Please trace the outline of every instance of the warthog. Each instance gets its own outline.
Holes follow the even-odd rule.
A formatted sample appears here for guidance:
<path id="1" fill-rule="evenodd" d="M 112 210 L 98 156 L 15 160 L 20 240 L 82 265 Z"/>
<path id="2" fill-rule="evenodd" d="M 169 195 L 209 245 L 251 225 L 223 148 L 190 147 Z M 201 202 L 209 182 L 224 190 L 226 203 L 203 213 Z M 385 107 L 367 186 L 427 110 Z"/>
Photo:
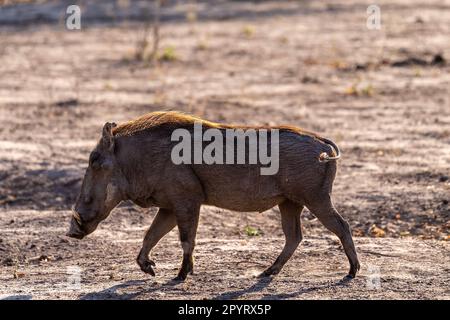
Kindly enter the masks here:
<path id="1" fill-rule="evenodd" d="M 80 239 L 93 232 L 97 227 L 121 201 L 129 200 L 144 208 L 156 206 L 159 210 L 145 236 L 137 261 L 141 270 L 154 276 L 154 262 L 148 258 L 151 250 L 163 236 L 177 226 L 183 252 L 182 264 L 176 279 L 183 280 L 193 271 L 193 253 L 201 204 L 205 204 L 236 211 L 264 211 L 278 205 L 280 210 L 282 228 L 285 235 L 285 245 L 277 259 L 261 276 L 277 275 L 302 241 L 301 212 L 305 206 L 331 231 L 340 239 L 350 264 L 348 278 L 353 278 L 360 268 L 349 225 L 336 210 L 330 197 L 337 167 L 336 160 L 341 156 L 338 147 L 331 141 L 295 127 L 281 126 L 268 129 L 277 129 L 279 140 L 279 171 L 272 175 L 260 175 L 260 164 L 173 164 L 171 152 L 176 143 L 171 139 L 173 131 L 180 128 L 193 132 L 195 123 L 201 122 L 203 129 L 214 128 L 223 131 L 232 128 L 263 130 L 263 127 L 239 127 L 214 123 L 176 112 L 154 112 L 118 126 L 112 123 L 105 123 L 100 141 L 91 153 L 79 196 L 74 207 L 68 236 Z"/>

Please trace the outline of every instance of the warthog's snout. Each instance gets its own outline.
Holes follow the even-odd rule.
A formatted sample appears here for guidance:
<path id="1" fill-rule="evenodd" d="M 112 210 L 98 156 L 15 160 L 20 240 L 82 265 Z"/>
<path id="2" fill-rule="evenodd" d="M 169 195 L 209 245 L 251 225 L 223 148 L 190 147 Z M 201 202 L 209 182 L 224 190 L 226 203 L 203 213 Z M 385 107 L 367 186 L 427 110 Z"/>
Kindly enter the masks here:
<path id="1" fill-rule="evenodd" d="M 66 236 L 77 239 L 83 239 L 86 235 L 87 233 L 82 229 L 80 216 L 77 212 L 73 211 L 72 219 L 70 221 L 70 225 L 69 230 L 66 234 Z"/>
<path id="2" fill-rule="evenodd" d="M 72 217 L 71 219 L 69 231 L 65 235 L 73 238 L 80 239 L 85 238 L 86 234 L 82 229 L 80 225 L 80 224 L 75 217 Z"/>
<path id="3" fill-rule="evenodd" d="M 73 210 L 69 230 L 66 234 L 66 236 L 67 236 L 78 239 L 82 239 L 86 236 L 95 231 L 100 221 L 95 219 L 87 221 L 81 218 L 80 213 L 79 213 L 75 210 Z"/>

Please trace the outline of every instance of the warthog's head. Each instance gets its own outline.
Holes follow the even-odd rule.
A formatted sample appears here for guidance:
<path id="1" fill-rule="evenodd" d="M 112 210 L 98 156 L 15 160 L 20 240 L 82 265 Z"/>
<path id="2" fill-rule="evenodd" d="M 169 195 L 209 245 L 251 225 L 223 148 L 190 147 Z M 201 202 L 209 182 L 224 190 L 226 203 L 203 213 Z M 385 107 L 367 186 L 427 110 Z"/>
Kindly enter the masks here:
<path id="1" fill-rule="evenodd" d="M 118 205 L 123 198 L 119 187 L 122 180 L 121 172 L 117 165 L 114 153 L 114 137 L 112 133 L 112 128 L 116 126 L 114 123 L 106 123 L 104 127 L 101 139 L 90 155 L 89 164 L 84 177 L 80 193 L 74 206 L 69 231 L 66 236 L 80 239 L 93 232 L 101 221 L 107 218 L 112 209 Z"/>

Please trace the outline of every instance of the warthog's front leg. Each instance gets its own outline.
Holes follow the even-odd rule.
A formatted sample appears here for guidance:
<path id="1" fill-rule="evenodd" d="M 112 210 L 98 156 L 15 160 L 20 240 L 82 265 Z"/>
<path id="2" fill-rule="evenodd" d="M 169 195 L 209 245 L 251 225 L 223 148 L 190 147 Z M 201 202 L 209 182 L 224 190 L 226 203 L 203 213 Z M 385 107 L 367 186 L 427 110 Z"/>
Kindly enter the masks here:
<path id="1" fill-rule="evenodd" d="M 282 228 L 285 235 L 285 245 L 281 253 L 271 267 L 266 270 L 260 275 L 261 277 L 273 275 L 278 274 L 281 270 L 285 264 L 291 257 L 302 240 L 302 235 L 300 215 L 304 207 L 288 200 L 287 200 L 279 205 L 281 216 Z"/>
<path id="2" fill-rule="evenodd" d="M 198 224 L 199 217 L 200 205 L 192 205 L 176 211 L 176 218 L 178 226 L 180 237 L 181 244 L 183 251 L 183 256 L 182 265 L 179 271 L 178 276 L 173 280 L 181 281 L 185 280 L 188 274 L 193 274 L 193 252 L 195 245 L 195 240 Z"/>
<path id="3" fill-rule="evenodd" d="M 153 248 L 159 241 L 159 240 L 176 226 L 176 219 L 175 215 L 171 210 L 160 208 L 144 238 L 143 245 L 137 258 L 137 262 L 143 272 L 156 276 L 152 267 L 155 266 L 155 263 L 149 259 L 149 254 Z"/>

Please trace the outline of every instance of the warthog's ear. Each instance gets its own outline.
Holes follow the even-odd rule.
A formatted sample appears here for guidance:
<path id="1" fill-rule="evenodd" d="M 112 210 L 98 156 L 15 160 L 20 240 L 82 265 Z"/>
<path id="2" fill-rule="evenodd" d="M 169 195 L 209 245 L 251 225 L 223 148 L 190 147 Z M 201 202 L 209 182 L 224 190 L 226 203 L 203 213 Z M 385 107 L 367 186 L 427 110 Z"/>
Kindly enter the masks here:
<path id="1" fill-rule="evenodd" d="M 114 149 L 114 137 L 112 131 L 113 128 L 117 126 L 115 123 L 106 122 L 103 128 L 102 135 L 102 140 L 104 147 L 108 150 L 112 152 Z"/>

